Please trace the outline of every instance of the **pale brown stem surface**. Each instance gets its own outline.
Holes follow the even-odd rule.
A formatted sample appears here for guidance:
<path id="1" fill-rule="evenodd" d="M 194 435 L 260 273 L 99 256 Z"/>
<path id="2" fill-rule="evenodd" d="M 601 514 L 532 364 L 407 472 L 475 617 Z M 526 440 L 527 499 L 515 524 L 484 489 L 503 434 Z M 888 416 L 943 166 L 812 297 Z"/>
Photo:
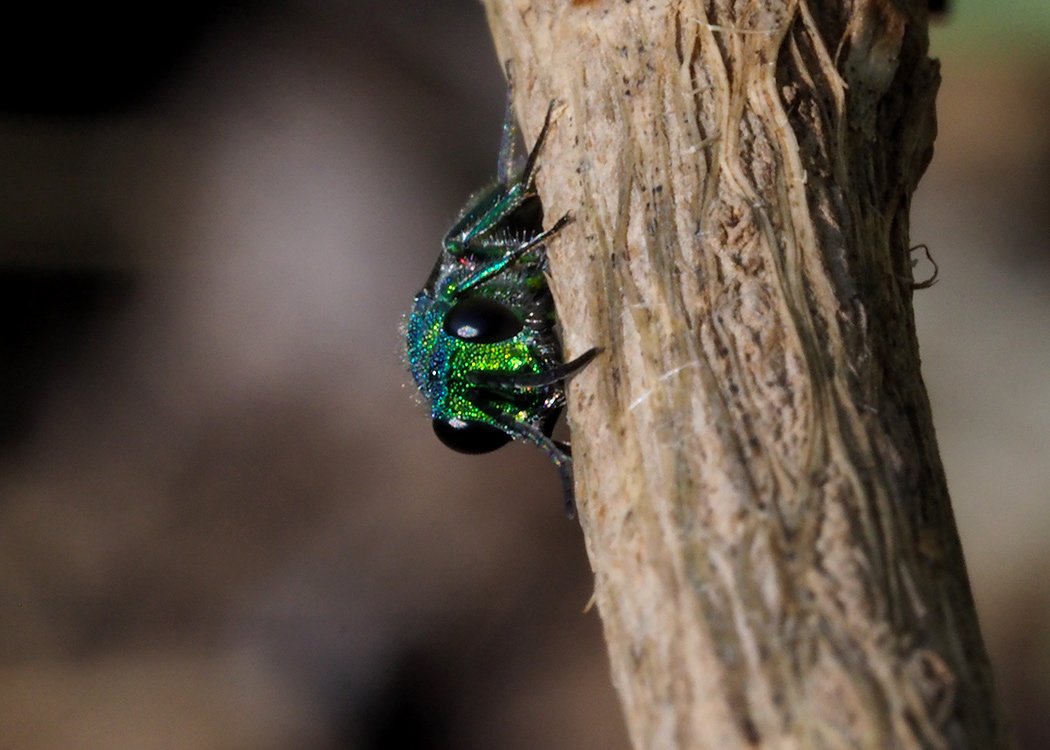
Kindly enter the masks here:
<path id="1" fill-rule="evenodd" d="M 484 0 L 501 60 L 511 61 L 525 133 L 534 138 L 550 99 L 558 100 L 555 129 L 540 161 L 539 187 L 549 218 L 571 211 L 577 219 L 550 249 L 552 277 L 568 357 L 597 344 L 606 350 L 572 385 L 570 395 L 579 506 L 616 683 L 634 745 L 640 750 L 679 748 L 999 748 L 1005 745 L 921 377 L 913 317 L 908 227 L 910 197 L 932 154 L 938 66 L 927 57 L 926 3 L 909 0 L 697 2 L 693 0 Z"/>

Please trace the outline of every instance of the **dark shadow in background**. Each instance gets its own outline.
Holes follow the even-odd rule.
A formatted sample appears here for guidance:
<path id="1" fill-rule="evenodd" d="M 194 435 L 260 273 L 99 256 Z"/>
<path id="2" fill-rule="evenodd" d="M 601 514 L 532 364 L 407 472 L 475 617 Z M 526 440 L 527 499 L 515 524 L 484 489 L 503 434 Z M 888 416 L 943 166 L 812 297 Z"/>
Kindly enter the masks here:
<path id="1" fill-rule="evenodd" d="M 47 390 L 71 363 L 77 360 L 95 337 L 98 328 L 109 322 L 131 297 L 134 286 L 133 277 L 128 273 L 91 268 L 67 269 L 21 268 L 0 268 L 0 456 L 31 436 L 36 410 Z"/>

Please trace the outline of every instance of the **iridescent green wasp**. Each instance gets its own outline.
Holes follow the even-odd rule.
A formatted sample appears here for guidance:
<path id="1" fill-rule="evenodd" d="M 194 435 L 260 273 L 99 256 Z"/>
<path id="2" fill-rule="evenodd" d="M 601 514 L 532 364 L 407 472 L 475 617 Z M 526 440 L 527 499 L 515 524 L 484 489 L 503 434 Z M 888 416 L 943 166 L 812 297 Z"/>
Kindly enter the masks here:
<path id="1" fill-rule="evenodd" d="M 471 199 L 445 238 L 436 265 L 422 290 L 417 295 L 406 326 L 407 358 L 415 383 L 430 405 L 434 431 L 442 442 L 456 451 L 479 454 L 496 450 L 515 438 L 538 446 L 560 470 L 568 516 L 574 513 L 571 459 L 568 446 L 553 440 L 550 436 L 565 401 L 564 380 L 583 369 L 599 352 L 596 348 L 565 364 L 562 359 L 553 302 L 544 274 L 546 267 L 545 244 L 572 220 L 568 213 L 544 231 L 542 205 L 534 185 L 537 158 L 550 127 L 553 104 L 549 107 L 542 129 L 520 172 L 515 170 L 516 129 L 508 95 L 495 184 Z"/>

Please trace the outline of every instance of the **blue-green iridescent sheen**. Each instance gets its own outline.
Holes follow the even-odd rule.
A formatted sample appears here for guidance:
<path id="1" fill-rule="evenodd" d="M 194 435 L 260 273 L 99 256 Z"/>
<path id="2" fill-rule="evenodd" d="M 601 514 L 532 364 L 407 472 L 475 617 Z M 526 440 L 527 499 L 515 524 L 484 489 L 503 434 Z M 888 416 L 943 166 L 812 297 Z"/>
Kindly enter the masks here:
<path id="1" fill-rule="evenodd" d="M 473 420 L 500 427 L 491 414 L 478 406 L 475 397 L 477 387 L 468 379 L 471 373 L 486 371 L 505 373 L 539 373 L 556 362 L 556 350 L 552 350 L 551 342 L 539 342 L 536 330 L 525 327 L 512 338 L 498 343 L 480 344 L 462 340 L 445 332 L 444 320 L 451 306 L 440 289 L 431 293 L 424 291 L 417 295 L 407 326 L 407 348 L 409 365 L 414 379 L 421 393 L 430 403 L 432 418 Z M 539 422 L 545 393 L 524 394 L 515 394 L 516 399 L 491 400 L 490 406 L 523 422 Z M 538 300 L 546 293 L 545 283 L 539 296 L 530 290 L 528 296 Z M 454 269 L 448 276 L 451 284 L 461 275 Z"/>
<path id="2" fill-rule="evenodd" d="M 437 262 L 423 289 L 417 295 L 406 325 L 407 359 L 414 381 L 429 404 L 436 433 L 450 446 L 466 452 L 488 452 L 510 438 L 532 443 L 544 451 L 560 471 L 567 510 L 573 512 L 571 460 L 567 447 L 549 437 L 565 400 L 564 381 L 592 360 L 598 351 L 594 348 L 572 362 L 563 364 L 553 302 L 545 279 L 545 245 L 570 219 L 566 216 L 544 231 L 543 210 L 533 182 L 537 156 L 550 126 L 550 108 L 541 133 L 520 172 L 513 172 L 515 134 L 508 101 L 508 113 L 503 132 L 497 182 L 470 201 L 444 239 Z M 468 319 L 463 327 L 449 321 Z"/>

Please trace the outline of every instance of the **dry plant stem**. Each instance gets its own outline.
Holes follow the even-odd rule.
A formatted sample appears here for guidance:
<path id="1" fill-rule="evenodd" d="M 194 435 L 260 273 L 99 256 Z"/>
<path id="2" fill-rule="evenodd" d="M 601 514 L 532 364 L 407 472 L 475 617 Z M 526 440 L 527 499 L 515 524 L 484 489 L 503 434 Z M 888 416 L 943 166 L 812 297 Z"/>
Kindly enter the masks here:
<path id="1" fill-rule="evenodd" d="M 938 67 L 927 56 L 926 3 L 913 0 L 738 1 L 648 0 L 484 0 L 500 58 L 512 64 L 524 131 L 534 138 L 549 100 L 559 101 L 554 132 L 541 158 L 539 186 L 549 217 L 572 211 L 577 220 L 550 249 L 553 284 L 569 357 L 597 344 L 606 351 L 572 386 L 570 394 L 579 506 L 617 688 L 635 748 L 997 748 L 1005 745 L 921 377 L 913 320 L 908 218 L 911 195 L 932 154 Z"/>

